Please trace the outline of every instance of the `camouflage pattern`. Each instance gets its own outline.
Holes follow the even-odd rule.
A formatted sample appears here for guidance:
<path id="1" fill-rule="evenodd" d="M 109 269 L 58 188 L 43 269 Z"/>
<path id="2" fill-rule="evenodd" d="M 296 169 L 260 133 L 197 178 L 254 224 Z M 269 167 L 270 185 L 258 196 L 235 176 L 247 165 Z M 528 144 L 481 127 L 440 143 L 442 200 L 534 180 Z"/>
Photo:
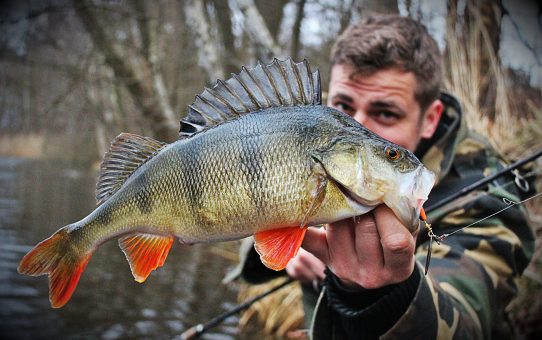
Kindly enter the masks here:
<path id="1" fill-rule="evenodd" d="M 533 253 L 534 239 L 521 207 L 517 206 L 446 238 L 441 244 L 433 243 L 432 259 L 428 276 L 423 276 L 423 268 L 429 243 L 426 232 L 420 231 L 416 255 L 421 278 L 412 301 L 406 311 L 391 328 L 381 335 L 381 339 L 467 339 L 510 338 L 510 330 L 507 326 L 504 309 L 517 293 L 516 280 L 527 265 Z M 441 124 L 434 139 L 419 147 L 426 150 L 422 160 L 430 169 L 438 174 L 438 183 L 424 206 L 428 207 L 465 186 L 504 167 L 504 162 L 484 139 L 467 130 L 457 101 L 449 95 L 442 95 L 446 108 Z M 503 177 L 470 194 L 429 213 L 428 217 L 437 236 L 451 232 L 487 216 L 505 207 L 503 197 L 517 202 L 522 198 L 510 177 Z M 325 288 L 316 307 L 311 333 L 313 339 L 343 339 L 349 337 L 342 325 L 346 314 L 337 313 L 338 306 L 329 303 Z M 375 304 L 383 303 L 381 298 Z"/>

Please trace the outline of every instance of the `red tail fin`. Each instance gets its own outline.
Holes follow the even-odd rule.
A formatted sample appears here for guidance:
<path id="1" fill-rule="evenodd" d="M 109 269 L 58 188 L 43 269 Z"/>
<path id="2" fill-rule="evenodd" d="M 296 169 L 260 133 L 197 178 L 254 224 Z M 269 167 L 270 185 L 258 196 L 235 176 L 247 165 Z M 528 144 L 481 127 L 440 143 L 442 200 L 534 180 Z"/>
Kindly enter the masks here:
<path id="1" fill-rule="evenodd" d="M 18 273 L 36 276 L 49 274 L 49 285 L 50 301 L 53 308 L 58 308 L 67 303 L 74 291 L 81 275 L 93 253 L 83 250 L 78 250 L 70 244 L 71 240 L 70 235 L 64 228 L 55 233 L 49 238 L 41 242 L 27 254 L 23 258 L 20 263 L 18 269 Z"/>

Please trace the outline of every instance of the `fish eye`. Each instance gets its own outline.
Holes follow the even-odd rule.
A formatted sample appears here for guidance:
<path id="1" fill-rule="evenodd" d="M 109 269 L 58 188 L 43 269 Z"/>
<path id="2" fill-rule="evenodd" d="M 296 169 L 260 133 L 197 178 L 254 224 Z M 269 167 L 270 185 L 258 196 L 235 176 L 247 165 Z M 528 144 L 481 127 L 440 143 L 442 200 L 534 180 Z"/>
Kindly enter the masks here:
<path id="1" fill-rule="evenodd" d="M 398 160 L 401 156 L 401 155 L 400 151 L 393 147 L 387 147 L 385 150 L 385 152 L 386 156 L 389 160 L 394 161 Z"/>

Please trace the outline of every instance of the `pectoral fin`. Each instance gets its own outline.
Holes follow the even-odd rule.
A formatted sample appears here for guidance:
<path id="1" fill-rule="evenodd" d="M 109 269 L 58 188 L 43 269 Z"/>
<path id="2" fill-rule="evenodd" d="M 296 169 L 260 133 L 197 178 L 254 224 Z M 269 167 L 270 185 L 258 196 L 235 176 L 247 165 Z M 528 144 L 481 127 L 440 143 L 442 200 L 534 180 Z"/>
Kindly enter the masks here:
<path id="1" fill-rule="evenodd" d="M 296 255 L 301 245 L 306 231 L 306 227 L 310 222 L 312 218 L 318 211 L 325 197 L 326 187 L 328 181 L 325 171 L 320 163 L 316 162 L 313 165 L 311 174 L 306 182 L 308 196 L 304 199 L 303 208 L 305 212 L 300 226 L 286 227 L 258 232 L 254 235 L 256 251 L 260 254 L 261 261 L 268 267 L 277 271 L 285 268 L 289 260 Z"/>
<path id="2" fill-rule="evenodd" d="M 326 188 L 328 181 L 325 170 L 319 162 L 315 162 L 312 168 L 312 172 L 306 183 L 309 194 L 307 196 L 305 200 L 305 214 L 301 223 L 301 227 L 305 227 L 309 224 L 311 219 L 317 212 L 325 198 Z"/>
<path id="3" fill-rule="evenodd" d="M 262 263 L 271 269 L 278 271 L 284 269 L 290 259 L 296 255 L 300 247 L 307 228 L 295 227 L 285 227 L 282 228 L 258 232 L 254 235 L 255 243 L 255 250 L 259 253 Z"/>
<path id="4" fill-rule="evenodd" d="M 140 233 L 126 236 L 119 239 L 119 245 L 128 260 L 132 273 L 136 281 L 140 283 L 144 282 L 153 270 L 163 265 L 166 259 L 172 244 L 174 240 L 174 236 L 164 236 Z"/>

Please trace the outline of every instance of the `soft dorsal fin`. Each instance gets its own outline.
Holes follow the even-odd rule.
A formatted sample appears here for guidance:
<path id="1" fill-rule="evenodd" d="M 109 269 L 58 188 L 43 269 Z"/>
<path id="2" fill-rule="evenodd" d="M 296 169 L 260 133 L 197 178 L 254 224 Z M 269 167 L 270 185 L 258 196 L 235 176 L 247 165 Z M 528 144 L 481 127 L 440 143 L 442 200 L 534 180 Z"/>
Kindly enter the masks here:
<path id="1" fill-rule="evenodd" d="M 112 142 L 109 150 L 105 155 L 101 165 L 100 173 L 96 188 L 96 195 L 97 205 L 100 205 L 116 192 L 133 172 L 148 160 L 154 156 L 157 152 L 167 144 L 150 138 L 128 133 L 120 133 Z"/>
<path id="2" fill-rule="evenodd" d="M 181 121 L 180 138 L 185 138 L 210 127 L 217 125 L 226 120 L 244 114 L 272 107 L 304 105 L 321 105 L 321 91 L 319 71 L 311 72 L 309 63 L 305 60 L 297 64 L 289 58 L 283 61 L 276 59 L 269 65 L 258 65 L 252 69 L 242 68 L 241 72 L 233 75 L 226 81 L 219 80 L 212 89 L 206 88 L 201 94 L 197 95 L 194 103 L 189 106 L 187 116 Z"/>

